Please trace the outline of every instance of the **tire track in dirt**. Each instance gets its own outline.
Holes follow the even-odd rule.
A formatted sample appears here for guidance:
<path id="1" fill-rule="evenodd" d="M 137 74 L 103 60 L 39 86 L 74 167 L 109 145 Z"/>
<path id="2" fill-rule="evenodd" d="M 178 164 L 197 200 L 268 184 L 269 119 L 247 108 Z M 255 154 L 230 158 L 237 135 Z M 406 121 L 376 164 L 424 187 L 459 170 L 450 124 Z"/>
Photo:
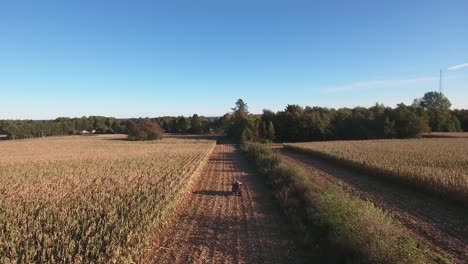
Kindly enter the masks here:
<path id="1" fill-rule="evenodd" d="M 281 158 L 289 164 L 302 167 L 309 173 L 320 180 L 332 182 L 341 186 L 350 193 L 369 200 L 378 206 L 385 209 L 389 212 L 415 235 L 437 250 L 453 258 L 456 263 L 465 263 L 468 258 L 468 211 L 460 206 L 450 204 L 439 199 L 410 189 L 404 186 L 387 182 L 381 179 L 353 171 L 345 167 L 307 155 L 286 149 L 275 149 Z"/>
<path id="2" fill-rule="evenodd" d="M 161 233 L 160 242 L 155 246 L 149 262 L 156 263 L 303 263 L 305 258 L 298 249 L 283 217 L 276 207 L 261 178 L 257 177 L 250 172 L 247 165 L 234 145 L 218 145 L 203 170 L 186 202 L 179 210 L 172 223 Z M 231 185 L 235 178 L 243 182 L 242 196 L 233 196 L 230 191 Z"/>

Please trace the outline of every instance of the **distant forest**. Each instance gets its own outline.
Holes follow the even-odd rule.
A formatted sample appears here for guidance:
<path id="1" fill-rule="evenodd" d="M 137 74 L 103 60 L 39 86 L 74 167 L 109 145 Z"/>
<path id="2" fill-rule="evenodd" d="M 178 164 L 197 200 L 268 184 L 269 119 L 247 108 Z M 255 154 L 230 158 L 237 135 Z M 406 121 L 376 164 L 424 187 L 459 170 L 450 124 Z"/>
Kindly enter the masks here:
<path id="1" fill-rule="evenodd" d="M 262 114 L 250 114 L 246 103 L 240 98 L 232 111 L 219 118 L 208 118 L 196 115 L 189 117 L 167 117 L 136 119 L 118 119 L 110 117 L 95 116 L 76 118 L 58 118 L 54 120 L 41 121 L 25 120 L 0 120 L 0 134 L 6 135 L 7 139 L 17 139 L 61 135 L 73 135 L 80 134 L 84 131 L 94 132 L 100 134 L 110 134 L 117 133 L 128 134 L 132 122 L 139 120 L 147 120 L 155 123 L 168 133 L 190 133 L 199 134 L 210 133 L 223 134 L 237 140 L 245 140 L 265 142 L 290 142 L 350 139 L 412 138 L 426 132 L 468 132 L 468 109 L 450 110 L 451 103 L 442 93 L 434 92 L 428 92 L 421 98 L 415 99 L 412 105 L 399 104 L 394 108 L 389 107 L 379 104 L 368 108 L 362 107 L 336 109 L 320 107 L 302 107 L 298 105 L 287 105 L 283 111 L 273 112 L 265 109 Z"/>
<path id="2" fill-rule="evenodd" d="M 195 114 L 191 117 L 173 117 L 145 118 L 119 119 L 111 117 L 95 116 L 76 118 L 61 117 L 53 120 L 44 120 L 40 121 L 34 120 L 0 120 L 0 134 L 6 135 L 7 139 L 19 139 L 49 136 L 88 134 L 94 133 L 97 134 L 128 134 L 133 122 L 140 120 L 147 120 L 158 124 L 165 132 L 172 133 L 191 133 L 198 134 L 209 133 L 214 125 L 217 119 L 201 117 Z"/>

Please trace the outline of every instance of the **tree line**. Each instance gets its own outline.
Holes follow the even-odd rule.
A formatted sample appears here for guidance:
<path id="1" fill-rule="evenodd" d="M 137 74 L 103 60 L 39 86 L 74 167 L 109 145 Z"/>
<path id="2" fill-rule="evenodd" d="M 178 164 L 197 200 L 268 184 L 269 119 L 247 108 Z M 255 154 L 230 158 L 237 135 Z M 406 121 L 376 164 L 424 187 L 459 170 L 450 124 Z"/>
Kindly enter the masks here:
<path id="1" fill-rule="evenodd" d="M 232 111 L 219 118 L 208 118 L 195 114 L 189 118 L 184 116 L 135 119 L 118 119 L 110 117 L 95 116 L 76 118 L 58 118 L 54 120 L 41 121 L 25 120 L 0 120 L 0 134 L 4 134 L 10 139 L 17 139 L 47 136 L 79 134 L 83 131 L 94 131 L 100 134 L 111 134 L 116 133 L 136 135 L 147 135 L 151 138 L 160 138 L 162 132 L 175 133 L 188 133 L 199 134 L 210 133 L 223 134 L 236 140 L 245 140 L 265 142 L 287 142 L 359 139 L 404 138 L 416 137 L 425 132 L 453 132 L 468 131 L 468 109 L 450 110 L 451 103 L 442 93 L 434 92 L 428 92 L 423 97 L 415 99 L 411 105 L 399 104 L 394 108 L 378 104 L 368 108 L 362 107 L 333 109 L 333 108 L 287 105 L 284 110 L 275 113 L 269 110 L 264 110 L 262 115 L 249 113 L 247 104 L 241 99 L 237 100 L 236 104 Z"/>
<path id="2" fill-rule="evenodd" d="M 214 132 L 220 132 L 218 129 L 217 122 L 218 118 L 209 118 L 201 116 L 195 114 L 191 117 L 186 117 L 182 116 L 174 117 L 167 116 L 153 119 L 168 133 L 187 133 L 200 134 Z"/>
<path id="3" fill-rule="evenodd" d="M 237 140 L 245 140 L 265 142 L 288 142 L 365 139 L 409 138 L 418 137 L 421 133 L 430 132 L 468 132 L 468 110 L 450 110 L 451 103 L 442 93 L 434 92 L 428 92 L 423 97 L 415 99 L 411 105 L 399 104 L 395 108 L 387 107 L 379 103 L 369 108 L 361 107 L 336 109 L 320 107 L 302 107 L 298 105 L 287 105 L 283 111 L 273 112 L 269 110 L 264 110 L 262 115 L 254 115 L 249 113 L 247 104 L 241 99 L 237 101 L 232 113 L 224 115 L 220 121 L 227 135 Z"/>
<path id="4" fill-rule="evenodd" d="M 111 117 L 95 116 L 76 118 L 70 118 L 62 117 L 52 120 L 0 120 L 0 135 L 5 135 L 9 139 L 21 139 L 47 136 L 76 135 L 80 134 L 84 131 L 89 132 L 93 131 L 97 134 L 126 134 L 133 133 L 132 135 L 144 132 L 137 131 L 140 124 L 143 131 L 148 131 L 148 127 L 152 127 L 158 134 L 162 131 L 173 133 L 193 133 L 197 134 L 208 133 L 216 128 L 216 119 L 201 117 L 195 114 L 191 117 L 174 117 L 119 119 Z M 145 120 L 149 122 L 141 122 Z M 153 123 L 154 125 L 148 123 Z"/>
<path id="5" fill-rule="evenodd" d="M 0 120 L 0 134 L 5 134 L 10 139 L 17 139 L 38 137 L 47 136 L 67 135 L 80 134 L 83 130 L 90 131 L 94 131 L 101 134 L 108 133 L 127 133 L 127 125 L 126 121 L 120 120 L 111 117 L 93 116 L 88 117 L 72 118 L 61 117 L 53 120 L 44 120 L 40 121 L 30 120 Z"/>

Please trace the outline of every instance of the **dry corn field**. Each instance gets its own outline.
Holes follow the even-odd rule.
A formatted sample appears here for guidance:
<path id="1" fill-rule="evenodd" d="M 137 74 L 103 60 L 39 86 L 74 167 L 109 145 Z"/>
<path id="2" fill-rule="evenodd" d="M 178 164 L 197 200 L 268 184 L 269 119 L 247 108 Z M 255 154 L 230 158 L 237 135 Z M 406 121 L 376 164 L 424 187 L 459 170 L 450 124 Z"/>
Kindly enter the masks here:
<path id="1" fill-rule="evenodd" d="M 159 225 L 164 221 L 164 217 L 174 209 L 183 194 L 187 193 L 194 179 L 208 159 L 215 145 L 215 141 L 167 139 L 156 142 L 130 142 L 118 138 L 88 137 L 59 137 L 55 138 L 0 142 L 0 263 L 66 262 L 71 263 L 87 262 L 108 263 L 119 263 L 138 262 L 149 248 Z"/>
<path id="2" fill-rule="evenodd" d="M 468 132 L 432 132 L 430 133 L 423 133 L 422 132 L 421 137 L 426 138 L 468 138 Z"/>
<path id="3" fill-rule="evenodd" d="M 396 182 L 412 185 L 417 188 L 452 201 L 463 202 L 468 201 L 468 139 L 457 139 L 451 139 L 372 140 L 362 141 L 344 141 L 299 143 L 285 144 L 286 148 L 296 150 L 324 158 L 340 162 L 366 172 L 372 175 L 386 177 Z"/>

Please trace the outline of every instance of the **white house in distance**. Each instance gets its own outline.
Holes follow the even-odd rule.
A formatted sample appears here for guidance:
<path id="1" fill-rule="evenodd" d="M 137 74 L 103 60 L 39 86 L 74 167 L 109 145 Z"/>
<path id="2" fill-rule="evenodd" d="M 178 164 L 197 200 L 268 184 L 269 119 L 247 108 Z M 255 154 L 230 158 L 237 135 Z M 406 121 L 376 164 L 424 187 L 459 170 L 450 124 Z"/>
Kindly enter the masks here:
<path id="1" fill-rule="evenodd" d="M 82 130 L 81 133 L 81 135 L 86 135 L 95 134 L 96 132 L 96 130 L 89 131 L 85 130 Z"/>

